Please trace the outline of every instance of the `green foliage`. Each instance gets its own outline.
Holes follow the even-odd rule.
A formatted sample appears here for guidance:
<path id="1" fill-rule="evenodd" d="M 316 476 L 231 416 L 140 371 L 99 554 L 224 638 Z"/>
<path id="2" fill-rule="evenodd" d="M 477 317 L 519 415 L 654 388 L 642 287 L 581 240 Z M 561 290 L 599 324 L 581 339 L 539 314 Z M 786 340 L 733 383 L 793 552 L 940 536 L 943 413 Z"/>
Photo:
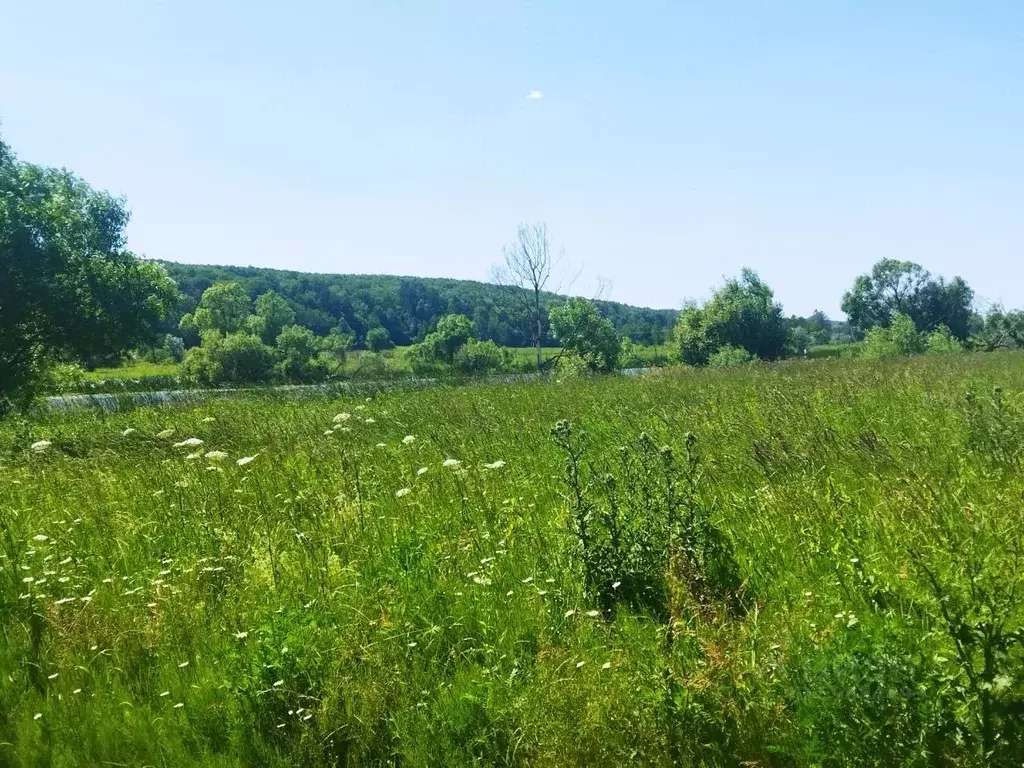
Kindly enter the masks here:
<path id="1" fill-rule="evenodd" d="M 248 294 L 238 282 L 215 283 L 205 290 L 194 314 L 184 316 L 180 324 L 181 330 L 186 333 L 197 332 L 201 335 L 209 331 L 213 331 L 223 334 L 233 334 L 246 330 L 246 324 L 250 317 L 251 302 Z"/>
<path id="2" fill-rule="evenodd" d="M 917 331 L 913 321 L 909 316 L 898 313 L 890 318 L 888 326 L 875 326 L 869 329 L 863 342 L 860 346 L 859 354 L 865 358 L 878 359 L 919 354 L 925 351 L 925 342 L 922 334 Z"/>
<path id="3" fill-rule="evenodd" d="M 193 311 L 205 289 L 218 282 L 239 282 L 253 298 L 272 289 L 285 298 L 296 311 L 295 322 L 322 336 L 335 326 L 361 340 L 373 328 L 382 326 L 396 345 L 407 346 L 422 340 L 444 314 L 464 314 L 474 321 L 477 337 L 507 347 L 526 347 L 532 345 L 532 318 L 516 295 L 496 285 L 469 281 L 377 275 L 329 275 L 246 267 L 190 265 L 168 262 L 164 264 L 185 295 L 182 311 Z M 677 314 L 674 310 L 655 310 L 600 300 L 598 307 L 601 315 L 611 320 L 618 334 L 630 336 L 637 343 L 662 344 Z M 565 298 L 544 291 L 540 297 L 543 316 L 542 327 L 548 329 L 547 312 Z M 174 316 L 163 330 L 170 332 L 177 328 L 178 316 Z M 556 342 L 546 329 L 542 341 L 548 348 Z M 186 339 L 191 346 L 198 342 L 197 337 Z"/>
<path id="4" fill-rule="evenodd" d="M 996 306 L 989 311 L 982 319 L 981 324 L 969 341 L 973 349 L 984 351 L 992 351 L 1000 349 L 1019 349 L 1024 348 L 1024 312 L 1020 311 L 1010 312 L 1005 311 L 1002 307 Z"/>
<path id="5" fill-rule="evenodd" d="M 163 348 L 166 352 L 170 362 L 179 363 L 184 359 L 185 347 L 183 339 L 171 334 L 165 334 Z"/>
<path id="6" fill-rule="evenodd" d="M 948 328 L 940 325 L 937 329 L 925 335 L 924 340 L 925 352 L 928 354 L 958 354 L 964 352 L 964 347 L 962 343 L 952 335 Z"/>
<path id="7" fill-rule="evenodd" d="M 967 339 L 974 295 L 972 290 L 959 276 L 948 282 L 941 278 L 935 279 L 921 266 L 912 262 L 884 258 L 874 265 L 870 274 L 858 276 L 851 291 L 844 293 L 841 309 L 848 315 L 850 323 L 862 336 L 872 328 L 889 326 L 896 314 L 910 317 L 918 331 L 928 332 L 943 326 L 947 327 L 956 339 Z"/>
<path id="8" fill-rule="evenodd" d="M 708 367 L 729 367 L 748 364 L 759 361 L 756 355 L 752 355 L 746 350 L 742 348 L 729 345 L 722 345 L 708 360 Z"/>
<path id="9" fill-rule="evenodd" d="M 430 362 L 453 363 L 456 354 L 474 335 L 474 327 L 472 321 L 464 315 L 450 314 L 444 316 L 438 321 L 436 329 L 425 337 L 423 341 L 419 346 L 419 353 L 423 360 Z"/>
<path id="10" fill-rule="evenodd" d="M 74 363 L 56 363 L 45 370 L 45 380 L 41 388 L 47 391 L 73 391 L 81 388 L 87 379 L 86 372 L 78 365 Z"/>
<path id="11" fill-rule="evenodd" d="M 353 343 L 352 335 L 344 334 L 337 328 L 333 328 L 327 336 L 319 339 L 319 346 L 321 351 L 329 360 L 333 362 L 336 368 L 344 366 Z"/>
<path id="12" fill-rule="evenodd" d="M 647 362 L 642 355 L 636 344 L 628 337 L 623 337 L 620 342 L 619 355 L 619 366 L 626 369 L 636 368 L 644 366 Z"/>
<path id="13" fill-rule="evenodd" d="M 295 313 L 286 300 L 275 291 L 271 290 L 258 296 L 254 302 L 255 316 L 261 320 L 261 330 L 264 343 L 269 344 L 274 343 L 286 326 L 292 325 L 295 321 Z"/>
<path id="14" fill-rule="evenodd" d="M 386 328 L 378 326 L 371 329 L 367 332 L 365 342 L 366 348 L 374 352 L 381 352 L 390 349 L 394 346 L 389 333 Z"/>
<path id="15" fill-rule="evenodd" d="M 591 369 L 597 372 L 607 372 L 616 369 L 621 348 L 621 342 L 611 322 L 599 314 L 594 302 L 581 298 L 569 298 L 562 304 L 550 309 L 549 320 L 554 334 L 564 348 L 587 362 Z"/>
<path id="16" fill-rule="evenodd" d="M 275 343 L 275 353 L 277 360 L 274 366 L 275 372 L 282 378 L 288 381 L 303 383 L 312 383 L 323 380 L 328 375 L 329 369 L 326 361 L 321 361 L 318 357 L 320 343 L 309 329 L 296 325 L 290 325 L 283 328 Z"/>
<path id="17" fill-rule="evenodd" d="M 7 145 L 0 141 L 0 413 L 14 401 L 27 402 L 44 379 L 46 368 L 56 361 L 81 362 L 151 343 L 158 323 L 178 299 L 178 290 L 160 265 L 138 259 L 125 248 L 124 230 L 129 217 L 123 201 L 97 191 L 68 171 L 45 168 L 18 161 Z"/>
<path id="18" fill-rule="evenodd" d="M 673 333 L 673 355 L 676 361 L 687 365 L 696 366 L 705 366 L 718 345 L 709 333 L 705 314 L 702 308 L 692 305 L 684 307 L 679 315 Z"/>
<path id="19" fill-rule="evenodd" d="M 497 346 L 494 342 L 489 340 L 481 341 L 474 339 L 470 339 L 456 351 L 453 360 L 454 369 L 464 375 L 470 376 L 491 374 L 509 370 L 512 366 L 511 354 L 507 350 Z"/>
<path id="20" fill-rule="evenodd" d="M 183 374 L 204 386 L 255 384 L 267 382 L 272 376 L 274 364 L 274 352 L 257 337 L 241 331 L 222 336 L 217 331 L 210 331 L 203 335 L 203 344 L 187 351 L 182 368 Z"/>
<path id="21" fill-rule="evenodd" d="M 619 601 L 636 608 L 648 609 L 663 620 L 669 620 L 671 607 L 681 612 L 685 604 L 702 610 L 715 601 L 735 602 L 741 582 L 730 542 L 711 521 L 708 509 L 696 497 L 701 476 L 694 435 L 686 435 L 686 461 L 678 468 L 670 446 L 657 447 L 648 433 L 641 433 L 635 446 L 621 446 L 612 457 L 604 457 L 605 472 L 596 472 L 588 436 L 563 419 L 553 429 L 553 438 L 565 456 L 564 479 L 573 535 L 578 540 L 586 587 L 607 616 L 613 614 Z"/>
<path id="22" fill-rule="evenodd" d="M 780 305 L 775 302 L 772 290 L 751 269 L 744 269 L 740 278 L 729 280 L 703 307 L 687 306 L 679 315 L 673 334 L 675 360 L 688 365 L 705 366 L 717 350 L 726 345 L 741 348 L 760 359 L 775 360 L 785 355 L 787 340 L 787 332 Z"/>

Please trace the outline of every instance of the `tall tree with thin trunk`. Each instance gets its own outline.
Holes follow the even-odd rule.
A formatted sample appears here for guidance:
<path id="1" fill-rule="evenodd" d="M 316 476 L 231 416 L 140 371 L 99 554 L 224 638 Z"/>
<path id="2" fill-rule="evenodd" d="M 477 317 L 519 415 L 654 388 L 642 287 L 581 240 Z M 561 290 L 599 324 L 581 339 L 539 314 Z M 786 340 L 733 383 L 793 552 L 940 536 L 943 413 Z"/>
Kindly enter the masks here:
<path id="1" fill-rule="evenodd" d="M 530 318 L 531 333 L 536 351 L 537 370 L 542 368 L 542 345 L 544 318 L 541 302 L 541 294 L 546 291 L 554 273 L 562 267 L 563 253 L 553 254 L 551 250 L 546 223 L 537 223 L 531 225 L 521 224 L 518 229 L 516 240 L 503 247 L 503 262 L 492 269 L 492 281 L 507 289 L 509 294 Z"/>

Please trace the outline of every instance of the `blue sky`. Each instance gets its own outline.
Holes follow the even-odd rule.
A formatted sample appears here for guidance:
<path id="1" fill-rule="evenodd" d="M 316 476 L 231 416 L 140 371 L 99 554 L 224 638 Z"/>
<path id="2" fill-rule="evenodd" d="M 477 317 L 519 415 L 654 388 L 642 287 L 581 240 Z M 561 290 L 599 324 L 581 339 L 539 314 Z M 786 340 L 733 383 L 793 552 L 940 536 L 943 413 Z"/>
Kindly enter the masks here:
<path id="1" fill-rule="evenodd" d="M 520 221 L 544 220 L 569 260 L 584 268 L 575 292 L 589 293 L 598 275 L 610 279 L 612 299 L 664 308 L 705 296 L 723 277 L 751 265 L 774 287 L 788 314 L 820 308 L 838 317 L 841 293 L 879 257 L 911 258 L 938 274 L 964 276 L 983 300 L 1024 306 L 1024 3 L 1019 0 L 747 2 L 262 2 L 0 0 L 0 131 L 23 160 L 70 167 L 94 185 L 126 196 L 132 211 L 129 246 L 153 258 L 340 272 L 378 272 L 484 279 Z"/>

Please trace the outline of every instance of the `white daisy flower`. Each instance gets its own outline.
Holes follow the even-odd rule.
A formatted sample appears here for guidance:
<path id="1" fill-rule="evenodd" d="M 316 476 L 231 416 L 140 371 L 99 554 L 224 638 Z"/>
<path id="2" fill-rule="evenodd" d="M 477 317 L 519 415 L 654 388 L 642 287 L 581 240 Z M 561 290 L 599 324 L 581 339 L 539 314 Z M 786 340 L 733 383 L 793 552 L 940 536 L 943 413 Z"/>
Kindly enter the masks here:
<path id="1" fill-rule="evenodd" d="M 443 467 L 452 469 L 457 468 L 461 465 L 461 461 L 453 458 L 449 458 L 444 461 L 442 465 Z"/>
<path id="2" fill-rule="evenodd" d="M 203 440 L 195 437 L 191 437 L 177 443 L 173 444 L 173 448 L 192 447 L 196 447 L 203 444 Z"/>
<path id="3" fill-rule="evenodd" d="M 351 416 L 348 412 L 343 412 L 335 415 L 333 419 L 333 423 L 339 424 L 349 420 Z"/>
<path id="4" fill-rule="evenodd" d="M 237 460 L 236 463 L 239 466 L 244 466 L 252 462 L 256 458 L 255 454 L 254 456 L 249 456 L 243 457 Z"/>
<path id="5" fill-rule="evenodd" d="M 224 459 L 228 457 L 228 455 L 225 451 L 215 450 L 214 451 L 210 451 L 205 454 L 205 458 L 214 461 L 219 461 Z"/>
<path id="6" fill-rule="evenodd" d="M 506 462 L 502 460 L 497 460 L 497 461 L 484 465 L 484 469 L 495 470 L 503 468 L 506 464 Z"/>
<path id="7" fill-rule="evenodd" d="M 416 476 L 418 477 L 422 476 L 428 472 L 428 468 L 426 467 L 422 467 L 417 470 Z"/>
<path id="8" fill-rule="evenodd" d="M 41 453 L 47 450 L 52 444 L 52 442 L 47 440 L 41 440 L 31 444 L 30 449 L 31 450 L 36 453 Z"/>
<path id="9" fill-rule="evenodd" d="M 408 445 L 414 443 L 416 439 L 415 436 L 410 434 L 406 436 L 402 439 L 402 444 Z"/>
<path id="10" fill-rule="evenodd" d="M 399 489 L 394 493 L 397 498 L 405 497 L 404 496 L 411 492 L 411 489 L 407 487 Z"/>

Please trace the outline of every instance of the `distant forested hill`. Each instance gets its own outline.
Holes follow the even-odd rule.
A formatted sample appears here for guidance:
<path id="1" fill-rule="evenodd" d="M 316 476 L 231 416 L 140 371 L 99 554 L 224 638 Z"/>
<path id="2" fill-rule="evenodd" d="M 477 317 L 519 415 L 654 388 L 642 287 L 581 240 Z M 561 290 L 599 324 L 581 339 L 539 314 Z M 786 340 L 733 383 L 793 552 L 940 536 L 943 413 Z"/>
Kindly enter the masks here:
<path id="1" fill-rule="evenodd" d="M 531 342 L 528 318 L 509 294 L 499 286 L 475 281 L 381 275 L 336 275 L 247 267 L 196 265 L 162 262 L 185 296 L 184 301 L 166 321 L 166 332 L 175 332 L 181 315 L 194 310 L 203 291 L 215 282 L 236 281 L 244 286 L 253 298 L 271 289 L 285 297 L 296 311 L 296 322 L 323 336 L 337 326 L 361 343 L 367 331 L 378 326 L 386 328 L 395 344 L 404 345 L 416 342 L 433 329 L 439 317 L 448 313 L 463 313 L 475 322 L 478 336 L 505 346 L 530 346 Z M 598 301 L 599 311 L 611 320 L 619 332 L 640 343 L 661 344 L 676 318 L 676 310 L 656 310 L 607 301 Z M 542 299 L 548 308 L 564 298 L 546 293 Z M 553 338 L 546 338 L 545 344 L 554 344 Z"/>

